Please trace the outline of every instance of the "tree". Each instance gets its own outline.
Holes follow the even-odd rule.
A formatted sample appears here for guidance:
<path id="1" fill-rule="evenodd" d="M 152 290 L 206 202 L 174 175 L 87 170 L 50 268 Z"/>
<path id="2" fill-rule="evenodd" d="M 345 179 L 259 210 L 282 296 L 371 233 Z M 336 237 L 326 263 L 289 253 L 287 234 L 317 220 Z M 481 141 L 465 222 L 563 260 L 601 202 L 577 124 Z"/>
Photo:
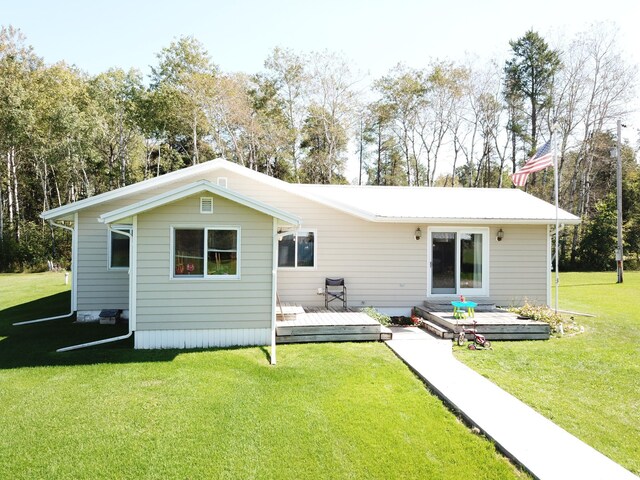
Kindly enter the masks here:
<path id="1" fill-rule="evenodd" d="M 140 129 L 136 123 L 138 119 L 137 110 L 139 106 L 143 88 L 141 74 L 134 70 L 128 72 L 118 69 L 112 69 L 93 78 L 89 82 L 89 96 L 93 100 L 90 115 L 90 120 L 95 127 L 95 147 L 104 160 L 108 170 L 108 190 L 130 184 L 131 163 L 137 156 L 134 150 L 142 148 L 143 141 Z"/>
<path id="2" fill-rule="evenodd" d="M 184 36 L 172 42 L 157 55 L 159 62 L 158 66 L 152 68 L 150 89 L 155 93 L 154 99 L 163 113 L 163 126 L 172 138 L 173 147 L 190 157 L 192 165 L 199 162 L 202 148 L 207 146 L 200 140 L 211 132 L 211 124 L 204 111 L 205 106 L 214 93 L 215 84 L 214 80 L 218 72 L 218 68 L 212 61 L 204 46 L 193 37 Z M 185 139 L 191 137 L 190 148 L 186 144 Z"/>
<path id="3" fill-rule="evenodd" d="M 311 54 L 309 64 L 310 73 L 309 96 L 309 103 L 306 110 L 302 136 L 301 148 L 306 149 L 307 157 L 301 164 L 301 179 L 306 182 L 331 183 L 345 181 L 343 176 L 345 161 L 344 155 L 348 143 L 349 131 L 353 128 L 358 98 L 354 86 L 356 82 L 353 77 L 348 63 L 344 58 L 327 52 Z"/>
<path id="4" fill-rule="evenodd" d="M 368 164 L 366 169 L 368 177 L 368 184 L 377 185 L 406 185 L 407 179 L 405 171 L 405 163 L 402 152 L 392 128 L 394 120 L 393 113 L 393 105 L 380 100 L 370 104 L 365 114 L 362 137 L 364 145 L 373 145 L 373 159 Z"/>
<path id="5" fill-rule="evenodd" d="M 509 42 L 514 56 L 505 63 L 505 95 L 508 103 L 517 108 L 517 100 L 525 100 L 529 102 L 528 118 L 531 132 L 527 142 L 530 146 L 529 155 L 536 151 L 541 109 L 550 108 L 552 101 L 552 89 L 555 75 L 562 66 L 559 52 L 551 49 L 543 38 L 536 32 L 529 30 L 525 35 L 517 40 Z"/>
<path id="6" fill-rule="evenodd" d="M 0 150 L 6 160 L 6 168 L 1 186 L 6 182 L 8 220 L 16 239 L 20 238 L 21 196 L 20 168 L 24 156 L 23 148 L 28 145 L 30 134 L 33 130 L 35 121 L 33 93 L 38 70 L 42 67 L 42 60 L 35 55 L 31 46 L 26 45 L 26 39 L 20 31 L 12 27 L 1 27 L 0 32 L 0 95 Z M 0 217 L 0 222 L 4 224 L 4 219 Z M 1 195 L 4 188 L 0 188 Z"/>
<path id="7" fill-rule="evenodd" d="M 455 126 L 456 114 L 456 109 L 460 107 L 459 103 L 462 99 L 470 73 L 464 68 L 456 66 L 452 63 L 436 62 L 431 67 L 426 78 L 426 100 L 418 116 L 418 134 L 426 156 L 426 178 L 423 183 L 429 186 L 433 185 L 435 179 L 439 154 Z"/>
<path id="8" fill-rule="evenodd" d="M 309 84 L 309 76 L 307 72 L 308 60 L 290 50 L 276 47 L 264 63 L 267 70 L 267 78 L 271 80 L 277 96 L 283 104 L 282 111 L 286 120 L 288 129 L 286 140 L 293 169 L 293 179 L 297 182 L 299 178 L 298 171 L 300 160 L 299 145 L 305 110 L 305 96 L 308 92 Z"/>
<path id="9" fill-rule="evenodd" d="M 336 183 L 345 183 L 342 174 L 344 168 L 345 158 L 340 154 L 346 150 L 347 140 L 347 133 L 343 126 L 332 117 L 331 113 L 318 105 L 312 105 L 308 110 L 308 114 L 303 127 L 301 147 L 306 153 L 306 157 L 302 161 L 300 170 L 301 180 L 305 183 L 327 184 Z"/>
<path id="10" fill-rule="evenodd" d="M 393 117 L 392 129 L 396 137 L 397 145 L 401 148 L 404 159 L 404 163 L 406 170 L 406 185 L 420 185 L 418 162 L 421 155 L 421 147 L 417 134 L 419 113 L 425 109 L 427 87 L 423 72 L 398 64 L 385 76 L 374 82 L 374 88 L 381 96 L 381 102 Z"/>
<path id="11" fill-rule="evenodd" d="M 615 268 L 615 250 L 617 230 L 616 221 L 616 201 L 614 195 L 608 195 L 607 197 L 596 204 L 594 217 L 588 221 L 585 229 L 585 233 L 580 242 L 580 262 L 584 267 L 598 271 L 609 270 Z"/>

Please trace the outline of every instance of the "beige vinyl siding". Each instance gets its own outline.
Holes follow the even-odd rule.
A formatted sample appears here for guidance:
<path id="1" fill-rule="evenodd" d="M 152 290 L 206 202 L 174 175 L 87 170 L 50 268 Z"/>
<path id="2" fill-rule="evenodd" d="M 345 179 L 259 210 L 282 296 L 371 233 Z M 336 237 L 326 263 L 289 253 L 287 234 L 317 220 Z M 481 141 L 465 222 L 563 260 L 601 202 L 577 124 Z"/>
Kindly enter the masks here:
<path id="1" fill-rule="evenodd" d="M 315 268 L 279 269 L 277 290 L 282 301 L 308 305 L 324 305 L 324 296 L 317 293 L 318 288 L 324 288 L 324 277 L 345 277 L 350 307 L 369 305 L 391 308 L 406 308 L 422 303 L 427 297 L 427 269 L 428 225 L 375 223 L 363 220 L 223 168 L 209 173 L 205 178 L 215 183 L 218 177 L 227 177 L 229 189 L 302 218 L 302 228 L 316 231 L 317 253 Z M 191 307 L 182 301 L 183 294 L 193 294 L 200 306 L 213 286 L 221 285 L 222 281 L 190 281 L 185 290 L 169 288 L 168 244 L 171 224 L 190 223 L 174 204 L 139 215 L 139 236 L 149 243 L 148 247 L 139 245 L 138 270 L 138 328 L 158 328 L 158 322 L 193 322 L 202 322 L 207 315 L 201 311 L 190 312 L 188 319 L 184 317 Z M 490 296 L 486 299 L 502 305 L 519 304 L 525 299 L 538 303 L 546 303 L 548 268 L 546 226 L 490 225 Z M 96 220 L 101 214 L 201 179 L 204 175 L 198 174 L 141 194 L 131 195 L 79 212 L 78 307 L 80 311 L 128 307 L 128 276 L 126 271 L 108 271 L 107 266 L 107 227 Z M 264 314 L 262 299 L 270 302 L 271 264 L 265 269 L 263 261 L 271 259 L 271 218 L 234 204 L 236 208 L 245 211 L 241 236 L 243 249 L 248 248 L 253 252 L 250 258 L 242 251 L 242 287 L 215 297 L 226 313 L 236 303 L 245 306 L 241 321 L 254 326 L 255 316 Z M 156 302 L 158 296 L 185 307 L 170 320 L 157 320 L 162 313 Z M 200 214 L 196 196 L 193 218 L 206 225 L 215 215 Z M 505 239 L 498 243 L 494 237 L 501 226 L 505 232 Z M 417 242 L 413 236 L 419 225 L 424 236 Z M 146 217 L 155 216 L 156 226 L 149 226 Z M 255 216 L 262 218 L 255 226 L 249 219 Z M 227 316 L 222 322 L 237 322 Z M 261 241 L 268 230 L 269 241 Z M 232 219 L 230 225 L 239 223 Z"/>
<path id="2" fill-rule="evenodd" d="M 79 211 L 78 218 L 77 299 L 78 311 L 98 311 L 105 308 L 118 309 L 129 309 L 129 279 L 127 270 L 109 270 L 107 245 L 108 239 L 108 227 L 97 220 L 100 215 L 193 182 L 201 179 L 202 175 L 194 175 L 145 192 L 133 194 Z"/>
<path id="3" fill-rule="evenodd" d="M 154 330 L 207 329 L 231 328 L 240 329 L 269 328 L 271 323 L 272 241 L 273 222 L 271 217 L 218 196 L 214 196 L 214 214 L 200 214 L 199 195 L 194 195 L 139 215 L 137 222 L 138 245 L 137 264 L 137 331 Z M 203 228 L 217 226 L 240 227 L 239 260 L 240 279 L 224 278 L 171 278 L 171 241 L 172 227 Z"/>
<path id="4" fill-rule="evenodd" d="M 504 238 L 500 243 L 495 239 L 498 227 L 491 229 L 490 278 L 491 298 L 496 304 L 504 306 L 519 305 L 523 304 L 525 300 L 535 304 L 547 304 L 547 283 L 550 273 L 550 267 L 548 260 L 547 225 L 503 225 Z"/>
<path id="5" fill-rule="evenodd" d="M 103 209 L 92 208 L 80 211 L 78 217 L 78 224 L 77 293 L 78 311 L 98 311 L 105 308 L 118 309 L 129 309 L 129 278 L 127 269 L 108 270 L 108 230 L 106 226 L 98 222 L 97 217 L 103 213 Z"/>
<path id="6" fill-rule="evenodd" d="M 301 229 L 316 230 L 317 254 L 315 269 L 278 269 L 278 294 L 283 302 L 292 302 L 304 305 L 322 305 L 325 297 L 317 294 L 318 288 L 324 288 L 325 277 L 344 277 L 348 290 L 349 305 L 353 307 L 368 305 L 386 308 L 406 308 L 420 304 L 428 298 L 427 287 L 428 268 L 427 263 L 428 227 L 440 225 L 373 223 L 341 212 L 329 206 L 320 204 L 226 170 L 215 175 L 228 177 L 228 188 L 298 216 L 303 221 Z M 502 305 L 521 304 L 525 299 L 538 303 L 547 303 L 547 225 L 496 225 L 489 228 L 489 296 L 478 299 Z M 424 236 L 418 242 L 413 238 L 416 227 L 421 227 Z M 497 230 L 502 227 L 506 238 L 501 242 L 496 241 Z M 487 225 L 465 225 L 469 227 L 487 227 Z"/>
<path id="7" fill-rule="evenodd" d="M 405 308 L 422 303 L 426 297 L 426 285 L 427 277 L 426 262 L 427 254 L 425 236 L 419 241 L 414 240 L 414 232 L 418 224 L 390 224 L 367 222 L 332 208 L 225 170 L 217 175 L 228 177 L 228 188 L 293 214 L 302 219 L 301 230 L 312 230 L 316 231 L 317 253 L 316 268 L 278 269 L 278 293 L 282 302 L 289 302 L 312 306 L 324 305 L 324 296 L 317 293 L 318 288 L 324 288 L 325 277 L 344 277 L 348 290 L 349 305 L 355 307 L 369 305 L 392 308 Z"/>

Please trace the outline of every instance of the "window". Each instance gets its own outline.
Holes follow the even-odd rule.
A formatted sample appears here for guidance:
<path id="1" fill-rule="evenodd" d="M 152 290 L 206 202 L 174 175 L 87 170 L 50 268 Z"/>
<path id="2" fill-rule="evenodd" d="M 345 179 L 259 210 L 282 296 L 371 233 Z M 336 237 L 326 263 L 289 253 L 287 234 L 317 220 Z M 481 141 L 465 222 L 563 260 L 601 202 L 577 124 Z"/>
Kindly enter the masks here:
<path id="1" fill-rule="evenodd" d="M 299 231 L 289 233 L 281 234 L 278 245 L 278 266 L 282 268 L 292 268 L 315 267 L 315 232 L 311 231 Z"/>
<path id="2" fill-rule="evenodd" d="M 109 230 L 109 249 L 108 253 L 109 261 L 109 269 L 125 269 L 129 267 L 130 243 L 130 239 L 128 236 L 113 230 Z M 127 226 L 119 226 L 114 228 L 131 233 L 131 227 Z"/>
<path id="3" fill-rule="evenodd" d="M 175 228 L 173 242 L 174 248 L 173 277 L 178 278 L 239 278 L 238 258 L 239 228 L 213 227 L 209 228 Z"/>

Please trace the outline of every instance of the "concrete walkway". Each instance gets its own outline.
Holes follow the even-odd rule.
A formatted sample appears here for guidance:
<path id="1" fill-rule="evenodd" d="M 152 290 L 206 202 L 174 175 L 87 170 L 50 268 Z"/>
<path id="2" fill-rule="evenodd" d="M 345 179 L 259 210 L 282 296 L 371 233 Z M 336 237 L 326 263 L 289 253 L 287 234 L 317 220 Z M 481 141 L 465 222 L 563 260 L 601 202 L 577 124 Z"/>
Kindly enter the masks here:
<path id="1" fill-rule="evenodd" d="M 439 396 L 495 442 L 500 449 L 523 466 L 536 477 L 542 480 L 560 479 L 639 480 L 633 474 L 564 430 L 453 357 L 451 340 L 440 340 L 415 327 L 392 327 L 393 339 L 385 343 L 428 384 Z"/>

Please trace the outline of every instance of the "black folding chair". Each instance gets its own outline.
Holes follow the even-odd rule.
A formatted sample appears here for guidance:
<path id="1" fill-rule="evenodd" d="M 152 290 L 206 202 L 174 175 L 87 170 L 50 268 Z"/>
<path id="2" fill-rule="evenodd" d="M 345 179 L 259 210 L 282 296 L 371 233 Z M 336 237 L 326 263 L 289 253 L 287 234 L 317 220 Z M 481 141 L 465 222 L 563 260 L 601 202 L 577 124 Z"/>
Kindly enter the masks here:
<path id="1" fill-rule="evenodd" d="M 347 310 L 347 287 L 346 289 L 344 278 L 325 278 L 325 308 L 329 308 L 329 303 L 335 300 L 342 301 L 343 309 Z"/>

